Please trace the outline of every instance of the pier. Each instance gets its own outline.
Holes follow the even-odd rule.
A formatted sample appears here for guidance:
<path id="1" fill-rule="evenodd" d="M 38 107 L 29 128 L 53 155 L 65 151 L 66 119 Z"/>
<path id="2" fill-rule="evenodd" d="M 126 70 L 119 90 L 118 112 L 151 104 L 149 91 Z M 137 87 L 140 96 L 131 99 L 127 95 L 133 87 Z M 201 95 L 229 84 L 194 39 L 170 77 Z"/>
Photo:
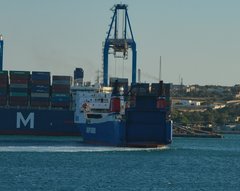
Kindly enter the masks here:
<path id="1" fill-rule="evenodd" d="M 209 131 L 205 131 L 197 129 L 192 127 L 180 125 L 178 124 L 174 124 L 173 127 L 173 137 L 189 137 L 206 138 L 223 138 L 223 135 L 213 132 Z"/>

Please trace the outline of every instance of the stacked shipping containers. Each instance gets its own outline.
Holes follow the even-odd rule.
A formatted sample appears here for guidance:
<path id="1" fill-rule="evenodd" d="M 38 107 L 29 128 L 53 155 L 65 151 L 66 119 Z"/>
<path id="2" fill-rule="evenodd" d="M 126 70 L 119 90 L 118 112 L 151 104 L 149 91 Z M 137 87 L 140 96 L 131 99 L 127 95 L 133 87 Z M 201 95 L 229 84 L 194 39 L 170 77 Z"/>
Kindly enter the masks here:
<path id="1" fill-rule="evenodd" d="M 36 107 L 49 107 L 50 95 L 50 72 L 32 72 L 31 83 L 31 106 Z"/>
<path id="2" fill-rule="evenodd" d="M 145 95 L 149 93 L 149 84 L 147 83 L 139 83 L 135 84 L 133 87 L 132 85 L 132 89 L 131 92 L 137 95 Z"/>
<path id="3" fill-rule="evenodd" d="M 162 94 L 164 94 L 161 96 L 165 97 L 167 109 L 170 114 L 172 102 L 171 99 L 171 94 L 170 90 L 171 88 L 171 84 L 167 83 L 165 84 L 163 84 Z M 160 84 L 158 83 L 152 83 L 151 88 L 151 93 L 155 95 L 159 96 L 160 92 Z"/>
<path id="4" fill-rule="evenodd" d="M 12 106 L 28 106 L 29 85 L 30 73 L 29 71 L 10 71 L 10 90 L 9 105 Z"/>
<path id="5" fill-rule="evenodd" d="M 8 71 L 0 71 L 0 106 L 4 106 L 7 105 L 7 101 L 8 89 Z"/>
<path id="6" fill-rule="evenodd" d="M 160 90 L 160 84 L 158 83 L 152 83 L 151 86 L 151 93 L 157 96 L 159 96 Z"/>
<path id="7" fill-rule="evenodd" d="M 71 77 L 69 76 L 52 76 L 52 97 L 51 101 L 52 107 L 57 108 L 64 108 L 66 109 L 70 107 L 71 98 L 70 93 L 70 89 L 72 81 Z"/>

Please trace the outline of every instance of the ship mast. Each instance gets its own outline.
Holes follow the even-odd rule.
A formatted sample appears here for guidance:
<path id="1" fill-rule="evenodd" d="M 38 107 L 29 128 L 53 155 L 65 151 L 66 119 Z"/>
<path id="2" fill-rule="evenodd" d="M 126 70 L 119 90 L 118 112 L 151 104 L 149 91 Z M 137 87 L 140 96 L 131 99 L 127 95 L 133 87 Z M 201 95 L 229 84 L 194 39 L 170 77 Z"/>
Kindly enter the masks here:
<path id="1" fill-rule="evenodd" d="M 0 71 L 4 70 L 3 69 L 3 37 L 0 33 Z"/>

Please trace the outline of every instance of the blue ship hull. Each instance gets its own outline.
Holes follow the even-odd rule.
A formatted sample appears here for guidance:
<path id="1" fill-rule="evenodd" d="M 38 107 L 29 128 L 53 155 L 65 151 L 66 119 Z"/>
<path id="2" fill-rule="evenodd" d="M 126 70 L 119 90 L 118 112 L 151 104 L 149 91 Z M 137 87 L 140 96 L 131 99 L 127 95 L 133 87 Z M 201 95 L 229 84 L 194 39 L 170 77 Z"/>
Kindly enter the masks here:
<path id="1" fill-rule="evenodd" d="M 148 110 L 143 111 L 139 110 L 139 111 L 128 109 L 126 112 L 126 119 L 118 119 L 118 114 L 109 114 L 113 116 L 106 119 L 107 120 L 101 119 L 100 121 L 88 119 L 86 124 L 82 125 L 78 125 L 81 129 L 83 139 L 85 143 L 103 145 L 118 146 L 141 147 L 155 147 L 170 144 L 172 140 L 172 122 L 166 120 L 164 111 L 155 110 L 147 111 Z"/>
<path id="2" fill-rule="evenodd" d="M 99 123 L 85 124 L 80 126 L 82 134 L 83 139 L 85 143 L 92 144 L 101 145 L 116 146 L 120 146 L 124 144 L 125 131 L 124 130 L 124 122 L 114 121 L 106 121 L 108 122 Z"/>
<path id="3" fill-rule="evenodd" d="M 63 110 L 33 109 L 27 109 L 19 108 L 21 109 L 13 108 L 0 108 L 0 123 L 1 121 L 0 130 L 0 135 L 38 135 L 61 136 L 80 136 L 80 129 L 74 123 L 74 111 L 68 110 Z"/>

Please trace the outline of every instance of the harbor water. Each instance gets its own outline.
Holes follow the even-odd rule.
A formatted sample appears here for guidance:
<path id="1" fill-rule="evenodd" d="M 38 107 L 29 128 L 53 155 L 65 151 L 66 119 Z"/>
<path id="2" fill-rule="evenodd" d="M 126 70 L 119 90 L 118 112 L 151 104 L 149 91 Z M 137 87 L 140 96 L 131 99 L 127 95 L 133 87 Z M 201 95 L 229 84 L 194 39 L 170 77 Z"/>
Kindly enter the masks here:
<path id="1" fill-rule="evenodd" d="M 240 135 L 225 135 L 223 139 L 207 138 L 175 138 L 172 145 L 159 149 L 116 148 L 114 147 L 96 147 L 83 145 L 77 137 L 68 138 L 64 137 L 38 137 L 0 136 L 0 190 L 17 191 L 44 190 L 75 191 L 84 190 L 88 191 L 103 190 L 123 190 L 178 191 L 182 190 L 217 191 L 225 190 L 236 191 L 240 190 Z"/>

